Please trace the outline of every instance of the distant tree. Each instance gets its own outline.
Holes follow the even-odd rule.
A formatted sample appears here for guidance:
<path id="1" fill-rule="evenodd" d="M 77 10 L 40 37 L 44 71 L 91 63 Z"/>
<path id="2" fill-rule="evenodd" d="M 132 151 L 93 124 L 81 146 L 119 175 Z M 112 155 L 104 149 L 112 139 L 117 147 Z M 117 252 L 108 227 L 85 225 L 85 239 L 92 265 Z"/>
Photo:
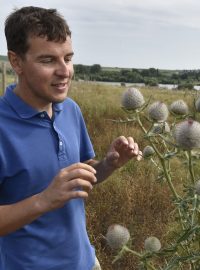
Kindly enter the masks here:
<path id="1" fill-rule="evenodd" d="M 172 79 L 177 80 L 179 79 L 179 75 L 177 73 L 173 73 L 171 77 Z"/>
<path id="2" fill-rule="evenodd" d="M 94 74 L 96 73 L 100 73 L 101 71 L 101 66 L 99 64 L 95 64 L 90 67 L 90 72 Z"/>
<path id="3" fill-rule="evenodd" d="M 181 75 L 179 75 L 181 80 L 187 80 L 189 76 L 189 73 L 186 71 L 184 71 L 179 74 Z"/>
<path id="4" fill-rule="evenodd" d="M 83 74 L 87 73 L 88 70 L 87 67 L 81 64 L 78 64 L 74 65 L 74 67 L 75 73 L 79 74 Z"/>
<path id="5" fill-rule="evenodd" d="M 145 80 L 145 84 L 149 86 L 158 86 L 158 82 L 156 78 L 149 78 Z"/>
<path id="6" fill-rule="evenodd" d="M 153 68 L 149 68 L 149 76 L 153 77 L 157 77 L 159 74 L 158 69 Z"/>
<path id="7" fill-rule="evenodd" d="M 127 76 L 132 72 L 128 69 L 121 69 L 120 71 L 120 75 L 123 76 Z"/>
<path id="8" fill-rule="evenodd" d="M 149 69 L 144 69 L 141 71 L 141 75 L 144 77 L 149 77 Z"/>
<path id="9" fill-rule="evenodd" d="M 177 88 L 180 90 L 182 89 L 186 89 L 193 90 L 194 88 L 194 84 L 191 82 L 183 82 L 179 84 Z"/>
<path id="10" fill-rule="evenodd" d="M 132 72 L 139 73 L 140 71 L 138 69 L 134 68 L 132 68 Z"/>

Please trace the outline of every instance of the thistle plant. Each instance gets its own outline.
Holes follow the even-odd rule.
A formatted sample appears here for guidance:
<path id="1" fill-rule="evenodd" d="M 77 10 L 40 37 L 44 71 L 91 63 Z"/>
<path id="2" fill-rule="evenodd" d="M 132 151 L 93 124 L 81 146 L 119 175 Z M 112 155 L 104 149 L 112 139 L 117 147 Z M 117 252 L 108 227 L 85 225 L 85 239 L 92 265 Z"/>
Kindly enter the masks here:
<path id="1" fill-rule="evenodd" d="M 188 106 L 183 100 L 177 100 L 173 102 L 170 106 L 170 112 L 174 113 L 176 115 L 187 115 L 189 111 Z"/>
<path id="2" fill-rule="evenodd" d="M 167 120 L 169 111 L 168 112 L 168 108 L 165 103 L 158 101 L 156 102 L 155 102 L 149 106 L 148 110 L 149 118 L 154 121 L 161 122 L 163 122 Z"/>
<path id="3" fill-rule="evenodd" d="M 140 108 L 145 102 L 143 95 L 142 95 L 138 89 L 134 88 L 130 88 L 126 91 L 125 91 L 122 97 L 122 106 L 126 108 L 128 110 L 134 110 Z"/>
<path id="4" fill-rule="evenodd" d="M 153 252 L 158 252 L 161 248 L 161 244 L 159 239 L 153 236 L 146 238 L 144 245 L 146 251 Z"/>
<path id="5" fill-rule="evenodd" d="M 143 156 L 144 158 L 148 158 L 152 156 L 155 152 L 155 151 L 152 146 L 147 145 L 143 150 Z"/>
<path id="6" fill-rule="evenodd" d="M 154 165 L 157 173 L 162 176 L 162 180 L 169 188 L 171 192 L 171 202 L 174 206 L 174 220 L 177 224 L 177 233 L 173 240 L 161 247 L 160 240 L 155 236 L 147 236 L 144 245 L 144 250 L 138 252 L 128 246 L 129 241 L 124 241 L 121 246 L 117 240 L 123 239 L 121 227 L 115 226 L 109 229 L 106 237 L 108 245 L 113 249 L 116 240 L 118 252 L 113 262 L 120 259 L 127 251 L 138 258 L 143 269 L 175 270 L 179 269 L 200 270 L 200 180 L 198 176 L 198 162 L 200 155 L 195 156 L 200 148 L 200 123 L 191 117 L 188 106 L 183 100 L 176 100 L 169 106 L 161 101 L 156 101 L 150 104 L 150 101 L 145 102 L 143 95 L 138 89 L 130 88 L 123 93 L 121 105 L 123 109 L 129 116 L 127 120 L 114 120 L 112 121 L 136 123 L 140 128 L 144 138 L 147 142 L 147 146 L 143 150 L 143 157 Z M 171 165 L 174 159 L 179 159 L 186 172 L 182 187 L 176 187 L 173 180 L 174 175 L 171 169 Z M 195 101 L 193 111 L 200 112 L 200 98 Z M 171 118 L 169 122 L 168 118 L 171 112 Z M 131 234 L 126 231 L 127 237 Z"/>
<path id="7" fill-rule="evenodd" d="M 130 234 L 127 228 L 124 227 L 118 224 L 112 224 L 114 225 L 110 225 L 107 231 L 106 238 L 106 240 L 109 246 L 113 249 L 119 249 L 126 245 L 130 238 Z"/>
<path id="8" fill-rule="evenodd" d="M 178 126 L 175 127 L 174 136 L 175 140 L 178 146 L 184 149 L 192 150 L 192 149 L 196 148 L 200 148 L 200 123 L 191 119 L 190 119 L 188 120 L 187 120 L 176 125 Z"/>

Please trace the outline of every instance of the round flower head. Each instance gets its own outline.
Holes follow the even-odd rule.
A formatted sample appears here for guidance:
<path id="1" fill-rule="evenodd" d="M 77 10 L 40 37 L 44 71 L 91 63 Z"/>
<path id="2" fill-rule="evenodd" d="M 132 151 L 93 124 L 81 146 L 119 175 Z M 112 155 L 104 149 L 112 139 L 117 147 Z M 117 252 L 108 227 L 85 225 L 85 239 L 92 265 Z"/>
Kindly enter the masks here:
<path id="1" fill-rule="evenodd" d="M 184 149 L 189 150 L 193 149 L 194 148 L 200 148 L 200 123 L 191 119 L 189 120 L 187 120 L 180 123 L 175 127 L 174 133 L 174 137 L 177 144 L 179 146 Z"/>
<path id="2" fill-rule="evenodd" d="M 159 239 L 155 237 L 151 236 L 152 237 L 148 237 L 145 241 L 144 246 L 146 251 L 151 252 L 158 252 L 161 248 L 161 244 Z"/>
<path id="3" fill-rule="evenodd" d="M 129 88 L 123 93 L 121 102 L 122 106 L 126 108 L 127 109 L 132 109 L 134 110 L 140 108 L 145 103 L 143 95 L 141 93 L 138 89 L 134 88 Z"/>
<path id="4" fill-rule="evenodd" d="M 164 103 L 157 101 L 150 105 L 148 110 L 149 118 L 155 121 L 162 122 L 166 121 L 167 117 L 168 119 L 168 114 L 169 112 L 167 107 Z"/>
<path id="5" fill-rule="evenodd" d="M 155 151 L 152 146 L 148 146 L 150 145 L 146 146 L 143 150 L 143 156 L 144 158 L 148 158 L 152 156 L 155 152 Z"/>
<path id="6" fill-rule="evenodd" d="M 195 107 L 197 112 L 200 112 L 200 98 L 199 96 L 195 103 Z"/>
<path id="7" fill-rule="evenodd" d="M 109 246 L 113 249 L 119 249 L 123 247 L 129 240 L 130 238 L 130 234 L 127 228 L 126 228 L 122 226 L 117 224 L 112 224 L 114 225 L 109 226 L 106 236 L 106 240 Z"/>
<path id="8" fill-rule="evenodd" d="M 164 123 L 158 123 L 154 124 L 154 125 L 151 131 L 152 133 L 159 134 L 169 133 L 170 131 L 170 127 L 168 123 L 166 122 L 162 122 Z"/>
<path id="9" fill-rule="evenodd" d="M 184 115 L 188 114 L 188 107 L 186 103 L 182 100 L 176 100 L 178 101 L 174 101 L 170 106 L 170 111 L 175 114 L 180 115 Z"/>
<path id="10" fill-rule="evenodd" d="M 195 188 L 194 186 L 195 192 L 196 194 L 200 195 L 200 180 L 198 180 L 195 184 Z"/>

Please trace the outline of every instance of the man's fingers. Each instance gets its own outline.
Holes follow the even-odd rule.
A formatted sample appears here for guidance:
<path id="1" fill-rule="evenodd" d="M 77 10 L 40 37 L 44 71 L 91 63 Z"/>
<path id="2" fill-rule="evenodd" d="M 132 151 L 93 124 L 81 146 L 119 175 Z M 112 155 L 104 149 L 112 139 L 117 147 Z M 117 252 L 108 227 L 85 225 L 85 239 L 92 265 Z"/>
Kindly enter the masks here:
<path id="1" fill-rule="evenodd" d="M 74 199 L 79 198 L 86 199 L 88 196 L 88 192 L 86 191 L 79 190 L 75 191 L 72 191 L 70 194 L 70 199 Z"/>
<path id="2" fill-rule="evenodd" d="M 136 159 L 139 161 L 142 159 L 143 155 L 142 156 L 142 151 L 139 151 L 139 152 Z"/>
<path id="3" fill-rule="evenodd" d="M 135 148 L 135 143 L 133 138 L 132 137 L 128 137 L 127 139 L 129 148 L 130 149 L 134 150 Z M 138 146 L 137 147 L 138 149 Z"/>
<path id="4" fill-rule="evenodd" d="M 91 166 L 85 163 L 82 163 L 81 162 L 73 164 L 66 168 L 63 168 L 62 171 L 70 172 L 70 171 L 78 169 L 83 169 L 89 171 L 94 174 L 96 174 L 96 170 Z"/>
<path id="5" fill-rule="evenodd" d="M 121 136 L 117 138 L 114 142 L 114 146 L 119 147 L 126 146 L 124 145 L 128 146 L 128 141 L 126 137 L 125 136 Z"/>
<path id="6" fill-rule="evenodd" d="M 134 156 L 136 156 L 137 160 L 141 160 L 142 156 L 142 154 L 137 143 L 134 141 L 133 137 L 130 136 L 126 138 L 125 136 L 121 136 L 117 138 L 114 143 L 114 148 L 116 152 L 122 153 L 126 155 L 130 158 Z"/>
<path id="7" fill-rule="evenodd" d="M 89 191 L 92 190 L 93 186 L 89 181 L 78 178 L 76 179 L 74 179 L 66 183 L 63 188 L 69 191 L 79 188 L 79 189 L 82 188 Z"/>
<path id="8" fill-rule="evenodd" d="M 65 177 L 65 180 L 70 181 L 74 179 L 78 179 L 78 178 L 89 181 L 90 182 L 91 182 L 95 183 L 97 180 L 94 173 L 91 172 L 87 170 L 78 168 L 79 169 L 75 169 L 68 172 Z"/>
<path id="9" fill-rule="evenodd" d="M 66 181 L 70 181 L 74 179 L 81 178 L 81 179 L 89 181 L 95 183 L 97 180 L 95 176 L 96 172 L 96 170 L 91 166 L 87 164 L 83 163 L 77 163 L 62 169 L 59 174 L 59 178 L 64 180 Z"/>

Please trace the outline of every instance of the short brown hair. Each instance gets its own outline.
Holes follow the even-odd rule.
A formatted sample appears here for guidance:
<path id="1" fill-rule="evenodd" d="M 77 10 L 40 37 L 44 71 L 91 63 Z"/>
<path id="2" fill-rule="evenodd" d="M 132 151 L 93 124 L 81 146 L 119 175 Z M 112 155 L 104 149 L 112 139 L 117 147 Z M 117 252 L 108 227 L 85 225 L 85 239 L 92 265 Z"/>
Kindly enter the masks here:
<path id="1" fill-rule="evenodd" d="M 5 22 L 5 34 L 7 42 L 7 48 L 22 56 L 29 50 L 28 38 L 32 36 L 45 37 L 50 41 L 63 42 L 66 40 L 67 36 L 71 36 L 71 32 L 67 23 L 63 17 L 58 13 L 56 9 L 47 9 L 38 7 L 28 6 L 29 7 L 24 7 L 20 9 L 15 9 L 7 18 Z"/>

